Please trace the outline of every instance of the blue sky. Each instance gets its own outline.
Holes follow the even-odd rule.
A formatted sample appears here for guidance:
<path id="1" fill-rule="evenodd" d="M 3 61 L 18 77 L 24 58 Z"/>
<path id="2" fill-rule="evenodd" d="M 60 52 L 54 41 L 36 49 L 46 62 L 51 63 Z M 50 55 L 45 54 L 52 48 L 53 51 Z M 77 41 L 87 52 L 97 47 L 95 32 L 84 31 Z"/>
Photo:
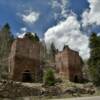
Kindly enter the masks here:
<path id="1" fill-rule="evenodd" d="M 57 21 L 54 17 L 54 9 L 52 7 L 52 0 L 9 0 L 9 3 L 8 0 L 0 0 L 0 24 L 1 26 L 5 24 L 7 22 L 9 23 L 12 29 L 13 34 L 17 34 L 16 33 L 21 31 L 19 30 L 23 27 L 25 27 L 29 30 L 27 31 L 32 31 L 38 33 L 38 34 L 40 37 L 44 35 L 42 34 L 50 27 L 56 24 L 57 22 Z M 80 15 L 88 6 L 88 4 L 86 0 L 69 0 L 69 4 L 66 5 L 66 8 L 73 11 L 73 12 L 77 14 L 80 19 Z M 26 9 L 27 10 L 31 10 L 35 12 L 38 12 L 40 14 L 39 18 L 34 24 L 28 25 L 26 24 L 28 23 L 23 22 L 22 17 L 21 19 L 21 14 L 25 14 Z M 58 10 L 58 14 L 60 9 L 55 10 L 57 11 Z M 60 2 L 62 0 L 56 0 Z"/>
<path id="2" fill-rule="evenodd" d="M 2 27 L 5 23 L 9 23 L 11 27 L 12 33 L 16 36 L 24 32 L 29 31 L 34 32 L 38 34 L 40 38 L 44 38 L 45 41 L 49 44 L 52 42 L 54 42 L 57 48 L 62 48 L 62 45 L 66 44 L 70 45 L 71 48 L 79 51 L 81 56 L 87 55 L 89 56 L 88 42 L 88 38 L 92 31 L 95 32 L 97 32 L 98 35 L 100 31 L 100 16 L 100 7 L 99 9 L 100 0 L 0 0 L 0 27 Z M 77 40 L 75 44 L 74 42 L 75 38 Z M 83 44 L 82 45 L 80 48 L 79 44 Z M 85 51 L 87 50 L 88 52 Z M 86 58 L 88 57 L 83 57 Z"/>
<path id="3" fill-rule="evenodd" d="M 20 32 L 20 30 L 22 27 L 26 27 L 28 31 L 32 31 L 38 33 L 39 36 L 43 36 L 43 34 L 48 28 L 49 27 L 53 25 L 54 23 L 55 25 L 55 21 L 52 15 L 53 15 L 52 9 L 50 5 L 50 2 L 47 2 L 50 0 L 42 0 L 42 3 L 41 0 L 9 0 L 9 3 L 8 0 L 0 0 L 0 24 L 1 26 L 7 22 L 9 23 L 12 29 L 14 35 L 15 34 L 18 32 Z M 21 14 L 25 14 L 25 11 L 29 11 L 27 10 L 35 11 L 33 12 L 37 12 L 41 15 L 39 15 L 39 19 L 34 23 L 29 24 L 24 22 L 21 17 Z"/>

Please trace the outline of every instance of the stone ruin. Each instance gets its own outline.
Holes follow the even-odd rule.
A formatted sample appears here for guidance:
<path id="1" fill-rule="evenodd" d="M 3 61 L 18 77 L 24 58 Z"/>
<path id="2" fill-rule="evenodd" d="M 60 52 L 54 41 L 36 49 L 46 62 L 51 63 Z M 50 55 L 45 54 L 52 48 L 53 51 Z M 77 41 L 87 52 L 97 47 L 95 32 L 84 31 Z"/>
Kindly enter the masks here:
<path id="1" fill-rule="evenodd" d="M 10 55 L 9 64 L 9 77 L 10 79 L 15 81 L 30 82 L 42 82 L 43 76 L 43 61 L 41 53 L 42 54 L 43 54 L 42 49 L 43 51 L 43 46 L 41 42 L 40 41 L 34 42 L 28 37 L 26 36 L 23 38 L 18 38 L 13 42 Z M 58 74 L 59 77 L 60 75 L 60 78 L 64 78 L 70 81 L 76 82 L 80 82 L 81 81 L 83 77 L 82 74 L 82 70 L 83 62 L 80 56 L 79 57 L 79 53 L 73 50 L 72 50 L 67 46 L 65 46 L 63 50 L 64 51 L 58 52 L 55 55 L 55 69 Z"/>
<path id="2" fill-rule="evenodd" d="M 10 55 L 9 58 L 10 56 L 9 63 L 9 77 L 10 79 L 15 81 L 30 82 L 41 82 L 42 80 L 43 70 L 42 66 L 43 68 L 41 57 L 41 52 L 42 46 L 40 42 L 39 41 L 37 42 L 32 43 L 34 42 L 28 38 L 30 37 L 25 36 L 24 38 L 18 38 L 13 42 Z"/>
<path id="3" fill-rule="evenodd" d="M 73 50 L 72 50 L 67 46 L 65 46 L 63 50 L 63 51 L 57 53 L 55 56 L 56 69 L 57 73 L 61 76 L 59 77 L 62 77 L 68 80 L 75 82 L 80 82 L 82 79 L 82 70 L 83 62 L 80 56 L 79 57 L 79 53 Z"/>

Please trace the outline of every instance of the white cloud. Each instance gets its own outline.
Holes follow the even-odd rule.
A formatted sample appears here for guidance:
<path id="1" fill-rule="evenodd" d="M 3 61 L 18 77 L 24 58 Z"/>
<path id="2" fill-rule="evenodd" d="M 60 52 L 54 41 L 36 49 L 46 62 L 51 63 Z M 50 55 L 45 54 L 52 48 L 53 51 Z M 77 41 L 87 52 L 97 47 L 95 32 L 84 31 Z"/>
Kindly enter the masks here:
<path id="1" fill-rule="evenodd" d="M 83 21 L 82 19 L 83 26 L 92 25 L 93 24 L 100 25 L 100 0 L 88 0 L 89 4 L 89 8 L 91 9 L 87 9 L 83 14 L 82 17 Z"/>
<path id="2" fill-rule="evenodd" d="M 61 13 L 65 18 L 67 16 L 66 11 L 66 5 L 68 4 L 68 0 L 62 0 L 61 11 L 62 9 Z"/>
<path id="3" fill-rule="evenodd" d="M 54 11 L 54 16 L 56 20 L 59 15 L 65 18 L 67 17 L 66 8 L 69 0 L 52 0 L 52 1 L 51 5 Z"/>
<path id="4" fill-rule="evenodd" d="M 100 36 L 100 33 L 98 33 L 97 36 Z"/>
<path id="5" fill-rule="evenodd" d="M 36 12 L 29 10 L 27 14 L 22 14 L 21 16 L 23 21 L 29 24 L 32 24 L 37 21 L 39 17 L 39 14 L 40 13 Z"/>
<path id="6" fill-rule="evenodd" d="M 27 28 L 26 27 L 22 27 L 20 30 L 23 32 L 26 32 L 27 30 Z"/>
<path id="7" fill-rule="evenodd" d="M 66 20 L 61 22 L 55 26 L 52 27 L 48 29 L 45 33 L 45 41 L 47 45 L 50 45 L 53 41 L 57 49 L 58 48 L 59 50 L 63 50 L 62 49 L 64 45 L 65 44 L 69 45 L 69 46 L 71 49 L 79 51 L 79 54 L 85 59 L 89 57 L 89 53 L 88 42 L 88 38 L 85 34 L 84 36 L 80 30 L 80 23 L 77 21 L 76 16 L 69 16 Z"/>
<path id="8" fill-rule="evenodd" d="M 20 34 L 18 31 L 16 34 L 17 37 L 19 38 L 23 38 L 26 32 L 27 32 L 27 28 L 26 27 L 22 27 L 20 30 Z"/>
<path id="9" fill-rule="evenodd" d="M 24 37 L 26 33 L 25 32 L 23 33 L 18 33 L 17 36 L 19 38 L 23 38 Z"/>

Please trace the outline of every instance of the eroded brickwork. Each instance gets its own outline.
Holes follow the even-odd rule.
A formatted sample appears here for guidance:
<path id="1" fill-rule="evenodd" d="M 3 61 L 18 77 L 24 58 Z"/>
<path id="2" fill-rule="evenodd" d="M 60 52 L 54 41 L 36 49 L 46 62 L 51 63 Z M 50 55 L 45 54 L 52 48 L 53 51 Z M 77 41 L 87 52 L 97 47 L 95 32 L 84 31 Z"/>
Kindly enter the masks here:
<path id="1" fill-rule="evenodd" d="M 83 63 L 81 58 L 78 53 L 78 52 L 72 50 L 67 46 L 62 50 L 64 51 L 58 52 L 55 56 L 56 66 L 57 74 L 58 72 L 60 76 L 65 78 L 71 81 L 80 81 L 82 78 L 82 67 Z"/>
<path id="2" fill-rule="evenodd" d="M 34 82 L 38 82 L 42 81 L 42 60 L 40 56 L 41 56 L 41 52 L 42 46 L 40 42 L 36 42 L 34 43 L 27 37 L 23 37 L 25 38 L 18 38 L 13 42 L 10 55 L 9 66 L 9 74 L 11 75 L 9 75 L 12 80 L 19 81 L 23 81 L 23 74 L 25 79 L 25 75 L 24 74 L 26 73 L 26 77 L 30 77 L 33 79 L 30 81 Z M 27 76 L 28 74 L 31 76 Z"/>

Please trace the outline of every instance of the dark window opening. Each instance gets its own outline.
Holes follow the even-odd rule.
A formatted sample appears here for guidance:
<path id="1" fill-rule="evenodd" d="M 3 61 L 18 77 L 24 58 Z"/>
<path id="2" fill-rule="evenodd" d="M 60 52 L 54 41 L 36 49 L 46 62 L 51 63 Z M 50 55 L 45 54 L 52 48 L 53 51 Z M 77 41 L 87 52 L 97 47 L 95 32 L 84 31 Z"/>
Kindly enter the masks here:
<path id="1" fill-rule="evenodd" d="M 22 77 L 22 81 L 25 82 L 32 82 L 32 75 L 30 71 L 26 70 L 27 71 L 23 72 Z"/>

